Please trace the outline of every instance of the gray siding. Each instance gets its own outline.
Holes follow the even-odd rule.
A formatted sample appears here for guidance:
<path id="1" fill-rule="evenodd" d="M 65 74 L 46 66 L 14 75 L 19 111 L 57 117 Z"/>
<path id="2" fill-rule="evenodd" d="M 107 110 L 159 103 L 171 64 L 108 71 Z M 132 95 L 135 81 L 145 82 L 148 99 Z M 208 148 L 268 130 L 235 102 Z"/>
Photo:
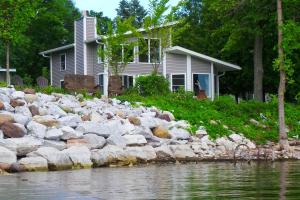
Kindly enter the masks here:
<path id="1" fill-rule="evenodd" d="M 166 57 L 167 67 L 167 74 L 176 73 L 186 73 L 187 71 L 187 57 L 186 55 L 176 54 L 167 53 Z"/>
<path id="2" fill-rule="evenodd" d="M 83 18 L 77 21 L 76 22 L 76 39 L 75 37 L 76 43 L 76 68 L 77 74 L 84 74 L 84 37 L 83 22 Z"/>
<path id="3" fill-rule="evenodd" d="M 92 75 L 95 76 L 95 82 L 98 83 L 98 74 L 104 72 L 104 65 L 102 64 L 98 64 L 97 55 L 97 45 L 96 43 L 92 43 L 87 45 L 87 71 L 88 75 Z"/>
<path id="4" fill-rule="evenodd" d="M 86 20 L 86 40 L 90 40 L 95 38 L 95 33 L 96 29 L 95 24 L 95 18 L 91 17 L 87 17 Z"/>
<path id="5" fill-rule="evenodd" d="M 68 74 L 74 74 L 74 48 L 67 50 L 54 53 L 53 55 L 52 53 L 52 70 L 53 86 L 60 86 L 60 80 L 63 80 L 65 75 Z M 60 68 L 60 55 L 66 53 L 66 69 L 65 71 L 61 71 Z"/>
<path id="6" fill-rule="evenodd" d="M 129 63 L 126 67 L 123 73 L 124 74 L 132 75 L 145 74 L 151 74 L 149 73 L 153 72 L 153 66 L 152 64 L 144 63 Z M 162 73 L 163 71 L 163 64 L 160 64 L 159 68 L 158 69 L 159 73 Z"/>
<path id="7" fill-rule="evenodd" d="M 210 62 L 198 59 L 199 58 L 192 57 L 191 62 L 191 69 L 192 73 L 210 73 L 211 71 L 211 66 Z"/>

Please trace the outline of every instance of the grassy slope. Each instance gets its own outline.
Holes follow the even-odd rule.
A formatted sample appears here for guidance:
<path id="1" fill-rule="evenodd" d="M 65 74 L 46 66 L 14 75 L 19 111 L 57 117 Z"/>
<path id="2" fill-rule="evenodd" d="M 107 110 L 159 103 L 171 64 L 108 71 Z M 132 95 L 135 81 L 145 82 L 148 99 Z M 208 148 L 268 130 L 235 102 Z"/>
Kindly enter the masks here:
<path id="1" fill-rule="evenodd" d="M 268 140 L 277 141 L 278 136 L 277 111 L 277 102 L 265 103 L 260 103 L 251 101 L 238 104 L 235 103 L 232 98 L 228 96 L 222 97 L 218 100 L 212 102 L 208 100 L 204 101 L 200 101 L 192 98 L 190 96 L 177 94 L 172 94 L 165 96 L 159 96 L 143 97 L 131 94 L 118 97 L 118 99 L 131 102 L 131 103 L 140 102 L 147 106 L 155 106 L 163 110 L 167 110 L 172 112 L 178 120 L 188 120 L 192 126 L 192 131 L 196 131 L 199 126 L 204 126 L 212 138 L 216 138 L 222 136 L 230 134 L 230 129 L 237 133 L 241 133 L 250 139 L 254 140 L 259 143 L 263 143 Z M 286 122 L 290 130 L 289 135 L 291 137 L 298 135 L 300 135 L 300 105 L 286 104 Z M 267 126 L 264 128 L 256 126 L 248 121 L 252 118 Z M 211 124 L 209 120 L 214 120 L 219 123 L 216 125 Z M 263 120 L 260 116 L 260 113 L 267 117 L 267 120 Z M 229 129 L 223 126 L 226 125 Z"/>

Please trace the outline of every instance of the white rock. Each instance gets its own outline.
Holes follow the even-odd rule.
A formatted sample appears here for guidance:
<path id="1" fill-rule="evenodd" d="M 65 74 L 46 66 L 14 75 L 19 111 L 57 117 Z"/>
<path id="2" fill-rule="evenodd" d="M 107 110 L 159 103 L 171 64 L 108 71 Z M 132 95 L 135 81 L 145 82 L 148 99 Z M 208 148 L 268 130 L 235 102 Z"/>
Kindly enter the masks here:
<path id="1" fill-rule="evenodd" d="M 90 120 L 94 122 L 102 122 L 106 120 L 106 118 L 98 113 L 96 112 L 92 112 L 90 115 Z"/>
<path id="2" fill-rule="evenodd" d="M 240 144 L 242 143 L 244 138 L 240 135 L 236 134 L 232 134 L 228 136 L 229 139 L 234 142 Z"/>
<path id="3" fill-rule="evenodd" d="M 52 102 L 56 100 L 54 96 L 40 93 L 37 93 L 38 97 L 38 100 L 42 103 L 44 104 L 48 102 Z"/>
<path id="4" fill-rule="evenodd" d="M 25 167 L 26 171 L 47 171 L 48 169 L 48 164 L 46 159 L 42 157 L 36 156 L 38 157 L 26 157 L 19 160 L 18 162 L 21 166 Z"/>
<path id="5" fill-rule="evenodd" d="M 22 106 L 19 106 L 15 107 L 15 112 L 21 114 L 30 118 L 32 117 L 32 115 L 29 109 L 26 105 Z"/>
<path id="6" fill-rule="evenodd" d="M 126 139 L 126 141 L 127 146 L 138 146 L 142 145 L 147 144 L 147 142 L 144 136 L 140 135 L 126 135 L 122 136 Z"/>
<path id="7" fill-rule="evenodd" d="M 194 152 L 191 148 L 190 145 L 170 145 L 170 148 L 174 155 L 177 160 L 189 160 L 197 158 L 196 154 Z"/>
<path id="8" fill-rule="evenodd" d="M 58 118 L 59 117 L 67 116 L 67 113 L 63 110 L 57 105 L 53 103 L 49 103 L 47 104 L 48 110 L 48 112 L 49 114 L 54 116 Z"/>
<path id="9" fill-rule="evenodd" d="M 31 117 L 21 114 L 17 114 L 19 113 L 13 115 L 14 119 L 14 121 L 18 123 L 24 125 L 28 125 L 26 124 L 30 121 Z"/>
<path id="10" fill-rule="evenodd" d="M 60 137 L 64 134 L 63 133 L 60 129 L 55 128 L 51 128 L 47 130 L 45 137 L 45 139 L 53 140 L 57 140 L 61 138 Z"/>
<path id="11" fill-rule="evenodd" d="M 173 128 L 169 131 L 170 135 L 171 133 L 172 139 L 181 140 L 186 140 L 190 138 L 190 133 L 186 130 L 184 129 L 180 129 L 175 127 Z"/>
<path id="12" fill-rule="evenodd" d="M 62 117 L 58 119 L 59 122 L 61 126 L 69 126 L 73 128 L 77 127 L 79 123 L 83 122 L 82 121 L 80 117 L 81 116 L 75 115 L 67 115 L 69 116 Z"/>
<path id="13" fill-rule="evenodd" d="M 24 99 L 25 93 L 22 91 L 16 91 L 12 93 L 11 96 L 12 99 Z"/>
<path id="14" fill-rule="evenodd" d="M 156 112 L 145 112 L 147 113 L 143 113 L 142 112 L 141 117 L 146 117 L 144 118 L 150 117 L 154 118 L 156 116 Z"/>
<path id="15" fill-rule="evenodd" d="M 147 139 L 153 139 L 154 136 L 152 132 L 149 128 L 138 127 L 131 133 L 137 135 L 141 135 L 145 137 Z"/>
<path id="16" fill-rule="evenodd" d="M 103 148 L 106 143 L 106 141 L 104 137 L 93 134 L 87 134 L 82 137 L 88 142 L 88 147 L 91 149 L 99 149 Z"/>
<path id="17" fill-rule="evenodd" d="M 61 139 L 66 140 L 71 139 L 75 139 L 80 138 L 84 135 L 83 134 L 81 131 L 75 130 L 72 128 L 68 126 L 64 126 L 60 129 L 63 133 L 63 136 L 62 134 Z"/>
<path id="18" fill-rule="evenodd" d="M 145 127 L 146 128 L 154 128 L 160 125 L 161 125 L 161 121 L 163 121 L 157 118 L 149 117 L 137 117 L 139 118 L 141 122 L 141 126 Z"/>
<path id="19" fill-rule="evenodd" d="M 225 150 L 229 153 L 235 150 L 235 149 L 237 145 L 238 144 L 236 144 L 233 142 L 229 140 L 225 137 L 220 137 L 222 138 L 218 138 L 216 139 L 216 143 L 217 145 L 225 147 Z"/>
<path id="20" fill-rule="evenodd" d="M 12 123 L 22 129 L 22 130 L 26 135 L 28 131 L 27 130 L 23 124 L 16 123 Z"/>
<path id="21" fill-rule="evenodd" d="M 36 137 L 41 138 L 41 139 L 45 137 L 47 128 L 46 126 L 38 123 L 34 121 L 30 121 L 27 126 L 28 132 L 30 134 Z"/>
<path id="22" fill-rule="evenodd" d="M 0 93 L 0 101 L 9 103 L 10 101 L 10 99 L 7 95 Z"/>
<path id="23" fill-rule="evenodd" d="M 11 164 L 16 162 L 17 160 L 16 154 L 12 151 L 4 147 L 0 146 L 0 163 Z"/>
<path id="24" fill-rule="evenodd" d="M 66 149 L 67 147 L 66 143 L 62 141 L 46 140 L 44 140 L 44 142 L 43 146 L 46 147 L 52 147 L 57 149 L 61 151 L 62 150 Z"/>
<path id="25" fill-rule="evenodd" d="M 38 100 L 38 96 L 34 94 L 25 94 L 24 98 L 27 103 L 32 103 Z"/>
<path id="26" fill-rule="evenodd" d="M 73 164 L 69 157 L 65 152 L 57 150 L 56 148 L 50 147 L 40 147 L 40 148 L 33 152 L 32 152 L 26 156 L 31 157 L 33 157 L 40 156 L 46 159 L 48 163 L 48 166 L 50 170 L 54 170 L 71 169 Z"/>
<path id="27" fill-rule="evenodd" d="M 4 135 L 2 130 L 0 130 L 0 140 L 4 138 Z"/>
<path id="28" fill-rule="evenodd" d="M 150 161 L 155 160 L 157 156 L 156 155 L 154 148 L 151 146 L 144 146 L 140 147 L 128 147 L 126 148 L 126 152 L 129 156 L 134 157 L 140 162 L 146 162 Z"/>
<path id="29" fill-rule="evenodd" d="M 109 136 L 107 140 L 107 143 L 111 145 L 115 145 L 121 147 L 125 147 L 127 144 L 127 140 L 125 138 L 118 134 L 113 134 Z"/>
<path id="30" fill-rule="evenodd" d="M 154 148 L 155 152 L 156 152 L 157 158 L 158 160 L 163 161 L 174 160 L 174 158 L 175 158 L 173 153 L 170 148 L 166 145 L 164 145 Z"/>
<path id="31" fill-rule="evenodd" d="M 90 167 L 92 166 L 91 157 L 91 153 L 89 149 L 85 146 L 73 146 L 69 148 L 62 151 L 63 152 L 67 154 L 70 158 L 73 163 L 73 166 L 83 168 Z"/>
<path id="32" fill-rule="evenodd" d="M 102 166 L 112 164 L 120 164 L 120 162 L 122 166 L 122 163 L 126 165 L 130 164 L 130 159 L 125 152 L 123 148 L 116 146 L 112 145 L 108 145 L 103 148 L 104 149 L 96 150 L 92 151 L 91 159 L 96 166 Z"/>
<path id="33" fill-rule="evenodd" d="M 4 106 L 6 111 L 13 112 L 16 110 L 11 106 L 9 102 L 3 102 Z"/>

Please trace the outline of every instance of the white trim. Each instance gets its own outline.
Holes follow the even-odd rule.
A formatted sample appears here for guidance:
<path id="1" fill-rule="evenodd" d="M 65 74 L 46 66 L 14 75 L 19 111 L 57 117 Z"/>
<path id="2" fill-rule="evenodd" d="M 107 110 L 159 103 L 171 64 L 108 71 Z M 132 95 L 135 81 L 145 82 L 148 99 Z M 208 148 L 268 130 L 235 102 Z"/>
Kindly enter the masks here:
<path id="1" fill-rule="evenodd" d="M 52 54 L 50 57 L 50 81 L 51 87 L 53 84 L 53 69 L 52 58 Z"/>
<path id="2" fill-rule="evenodd" d="M 194 82 L 194 76 L 195 74 L 199 74 L 208 75 L 209 77 L 208 76 L 209 90 L 209 95 L 206 96 L 209 98 L 211 98 L 211 74 L 209 73 L 192 73 L 192 84 L 193 82 L 192 87 L 192 91 L 195 92 L 194 89 L 194 84 L 193 86 Z"/>
<path id="3" fill-rule="evenodd" d="M 78 21 L 74 21 L 74 72 L 75 76 L 77 73 L 77 58 L 76 54 L 77 50 L 76 45 L 76 37 L 77 33 L 76 35 L 77 30 L 76 32 L 76 25 L 77 27 L 76 22 Z"/>
<path id="4" fill-rule="evenodd" d="M 142 64 L 157 64 L 159 63 L 155 63 L 151 62 L 151 40 L 159 40 L 159 62 L 160 60 L 159 64 L 160 64 L 164 63 L 162 61 L 162 51 L 161 42 L 161 38 L 149 37 L 151 38 L 145 37 L 140 37 L 139 39 L 138 37 L 138 41 L 140 39 L 147 39 L 148 41 L 148 53 L 147 51 L 148 57 L 148 62 L 140 62 L 139 59 L 139 42 L 138 45 L 137 52 L 138 50 L 137 55 L 137 63 Z"/>
<path id="5" fill-rule="evenodd" d="M 167 53 L 164 53 L 163 58 L 163 75 L 166 79 L 167 69 Z"/>
<path id="6" fill-rule="evenodd" d="M 191 55 L 187 55 L 187 91 L 192 91 L 192 86 L 191 73 L 192 75 L 191 66 Z"/>
<path id="7" fill-rule="evenodd" d="M 211 62 L 211 99 L 214 100 L 215 96 L 215 88 L 214 83 L 215 85 L 214 80 L 214 64 L 215 63 Z"/>
<path id="8" fill-rule="evenodd" d="M 192 56 L 193 56 L 204 59 L 205 60 L 215 63 L 232 68 L 236 70 L 241 70 L 241 67 L 237 65 L 232 64 L 227 62 L 222 61 L 215 58 L 210 57 L 203 54 L 198 53 L 184 48 L 179 46 L 175 46 L 170 48 L 169 48 L 164 51 L 168 52 L 172 52 L 174 53 L 179 52 L 191 55 Z"/>
<path id="9" fill-rule="evenodd" d="M 69 49 L 74 47 L 75 46 L 74 42 L 73 44 L 71 44 L 63 46 L 56 48 L 41 52 L 38 54 L 43 55 L 44 53 L 44 55 L 58 51 Z"/>
<path id="10" fill-rule="evenodd" d="M 64 82 L 64 79 L 61 79 L 60 82 L 60 88 L 63 88 L 61 86 L 61 82 Z"/>
<path id="11" fill-rule="evenodd" d="M 6 72 L 7 70 L 8 69 L 2 68 L 0 68 L 0 72 Z M 9 72 L 16 72 L 16 69 L 11 69 L 10 67 Z"/>
<path id="12" fill-rule="evenodd" d="M 171 78 L 170 83 L 172 93 L 173 91 L 173 75 L 184 75 L 185 83 L 185 87 L 184 85 L 185 92 L 187 89 L 187 78 L 186 73 L 171 73 L 170 76 L 170 80 Z"/>
<path id="13" fill-rule="evenodd" d="M 61 53 L 60 56 L 60 63 L 59 61 L 60 65 L 60 71 L 63 72 L 67 70 L 67 57 L 66 53 Z M 62 70 L 61 63 L 61 56 L 64 55 L 65 57 L 65 68 L 66 69 Z"/>
<path id="14" fill-rule="evenodd" d="M 83 51 L 84 67 L 84 75 L 87 75 L 87 50 L 86 43 L 84 42 L 86 39 L 86 19 L 88 18 L 84 17 L 83 18 L 83 37 L 84 35 L 83 41 L 84 39 L 83 44 Z"/>
<path id="15" fill-rule="evenodd" d="M 96 17 L 92 17 L 94 18 L 94 24 L 95 32 L 94 37 L 97 38 L 97 18 Z"/>

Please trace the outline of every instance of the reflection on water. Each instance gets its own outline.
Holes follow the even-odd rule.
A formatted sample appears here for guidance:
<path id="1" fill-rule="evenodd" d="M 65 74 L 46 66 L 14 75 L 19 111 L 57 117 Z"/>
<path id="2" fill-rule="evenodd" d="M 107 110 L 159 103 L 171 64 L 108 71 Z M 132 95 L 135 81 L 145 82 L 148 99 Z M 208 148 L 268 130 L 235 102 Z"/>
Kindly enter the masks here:
<path id="1" fill-rule="evenodd" d="M 15 174 L 11 176 L 0 176 L 0 199 L 84 199 L 193 199 L 235 199 L 300 199 L 300 162 L 252 163 L 250 165 L 243 163 L 234 164 L 226 163 L 204 163 L 180 165 L 152 165 L 139 167 L 123 168 L 103 168 L 88 170 L 36 173 L 27 173 Z"/>

